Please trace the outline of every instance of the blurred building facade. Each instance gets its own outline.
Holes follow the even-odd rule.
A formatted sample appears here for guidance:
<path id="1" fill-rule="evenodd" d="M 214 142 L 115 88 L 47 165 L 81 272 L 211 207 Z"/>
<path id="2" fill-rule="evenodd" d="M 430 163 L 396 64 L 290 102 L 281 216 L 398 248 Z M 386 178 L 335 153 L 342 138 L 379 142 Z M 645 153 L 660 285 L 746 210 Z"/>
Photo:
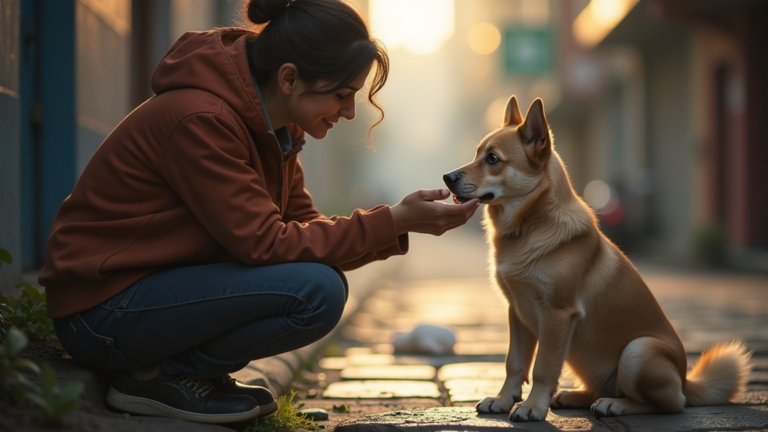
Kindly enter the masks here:
<path id="1" fill-rule="evenodd" d="M 768 64 L 765 47 L 768 42 L 768 3 L 758 0 L 658 0 L 610 1 L 626 4 L 627 10 L 599 36 L 583 29 L 600 27 L 589 16 L 603 1 L 581 2 L 574 0 L 563 2 L 560 75 L 563 100 L 551 116 L 557 134 L 568 136 L 580 149 L 576 163 L 579 186 L 594 178 L 609 184 L 623 203 L 623 222 L 606 230 L 622 245 L 676 260 L 699 259 L 768 271 L 768 169 L 768 125 L 766 107 Z"/>
<path id="2" fill-rule="evenodd" d="M 10 287 L 21 278 L 21 271 L 41 268 L 49 228 L 58 207 L 71 190 L 90 157 L 110 131 L 135 107 L 151 96 L 149 81 L 155 65 L 175 39 L 187 30 L 205 30 L 218 25 L 230 25 L 237 5 L 228 1 L 204 0 L 0 0 L 0 54 L 2 58 L 0 73 L 0 165 L 2 191 L 0 205 L 0 246 L 10 251 L 15 262 L 0 273 L 0 287 Z"/>

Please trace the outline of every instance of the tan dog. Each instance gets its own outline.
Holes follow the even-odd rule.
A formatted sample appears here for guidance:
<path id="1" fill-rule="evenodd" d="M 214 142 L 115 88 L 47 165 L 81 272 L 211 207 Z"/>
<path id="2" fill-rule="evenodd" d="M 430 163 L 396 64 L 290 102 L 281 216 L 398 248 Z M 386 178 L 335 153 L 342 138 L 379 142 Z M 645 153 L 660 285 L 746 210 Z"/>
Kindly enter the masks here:
<path id="1" fill-rule="evenodd" d="M 476 405 L 480 413 L 509 413 L 512 421 L 544 421 L 549 407 L 590 407 L 596 416 L 614 416 L 657 412 L 680 413 L 684 406 L 724 404 L 742 391 L 750 371 L 750 355 L 740 342 L 718 345 L 705 352 L 686 378 L 686 354 L 678 336 L 639 274 L 627 258 L 599 229 L 593 212 L 573 190 L 563 164 L 554 148 L 542 101 L 536 98 L 523 119 L 514 96 L 508 102 L 502 127 L 485 137 L 478 147 L 474 161 L 444 176 L 445 183 L 459 202 L 478 197 L 486 205 L 484 224 L 490 248 L 490 272 L 498 287 L 507 299 L 510 342 L 506 362 L 506 380 L 497 396 L 485 398 Z M 554 393 L 565 361 L 583 385 L 580 390 Z M 531 395 L 521 404 L 521 385 L 526 382 L 538 341 Z"/>

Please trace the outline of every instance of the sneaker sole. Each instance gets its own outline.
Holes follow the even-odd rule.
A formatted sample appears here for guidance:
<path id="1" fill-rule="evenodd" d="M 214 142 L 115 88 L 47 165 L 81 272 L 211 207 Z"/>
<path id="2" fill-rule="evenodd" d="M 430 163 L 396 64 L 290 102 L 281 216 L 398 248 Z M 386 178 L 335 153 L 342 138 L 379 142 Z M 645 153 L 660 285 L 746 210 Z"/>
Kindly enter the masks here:
<path id="1" fill-rule="evenodd" d="M 107 404 L 112 407 L 129 413 L 174 418 L 202 423 L 229 423 L 246 421 L 265 416 L 277 410 L 277 403 L 276 401 L 264 406 L 258 406 L 251 410 L 245 412 L 231 413 L 204 414 L 187 411 L 171 407 L 151 399 L 143 398 L 124 394 L 110 387 L 106 400 Z"/>

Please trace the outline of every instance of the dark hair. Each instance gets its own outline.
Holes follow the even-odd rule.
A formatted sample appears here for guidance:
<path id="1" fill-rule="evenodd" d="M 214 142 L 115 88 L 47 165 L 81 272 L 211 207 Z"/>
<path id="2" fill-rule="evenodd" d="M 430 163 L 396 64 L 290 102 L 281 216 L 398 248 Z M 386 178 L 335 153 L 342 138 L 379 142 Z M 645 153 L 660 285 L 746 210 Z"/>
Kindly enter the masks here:
<path id="1" fill-rule="evenodd" d="M 251 24 L 252 30 L 258 34 L 249 42 L 248 53 L 250 67 L 259 83 L 269 84 L 284 63 L 296 64 L 300 79 L 310 84 L 322 79 L 331 81 L 331 86 L 313 90 L 318 93 L 330 93 L 347 86 L 370 64 L 375 61 L 376 71 L 368 95 L 368 100 L 380 113 L 380 118 L 369 128 L 369 140 L 372 129 L 384 119 L 384 111 L 374 98 L 386 82 L 389 71 L 389 60 L 385 48 L 371 36 L 364 18 L 349 5 L 340 0 L 244 0 L 242 14 Z"/>

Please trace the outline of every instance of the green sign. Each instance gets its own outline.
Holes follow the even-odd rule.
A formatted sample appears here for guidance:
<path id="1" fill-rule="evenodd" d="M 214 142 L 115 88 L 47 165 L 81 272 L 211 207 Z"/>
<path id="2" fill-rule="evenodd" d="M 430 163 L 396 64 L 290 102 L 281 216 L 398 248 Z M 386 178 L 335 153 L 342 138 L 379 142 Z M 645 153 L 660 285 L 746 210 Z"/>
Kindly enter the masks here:
<path id="1" fill-rule="evenodd" d="M 503 45 L 504 67 L 507 72 L 514 75 L 539 75 L 549 73 L 552 69 L 553 57 L 552 36 L 550 30 L 545 28 L 539 29 L 512 28 L 506 30 L 504 34 Z"/>

